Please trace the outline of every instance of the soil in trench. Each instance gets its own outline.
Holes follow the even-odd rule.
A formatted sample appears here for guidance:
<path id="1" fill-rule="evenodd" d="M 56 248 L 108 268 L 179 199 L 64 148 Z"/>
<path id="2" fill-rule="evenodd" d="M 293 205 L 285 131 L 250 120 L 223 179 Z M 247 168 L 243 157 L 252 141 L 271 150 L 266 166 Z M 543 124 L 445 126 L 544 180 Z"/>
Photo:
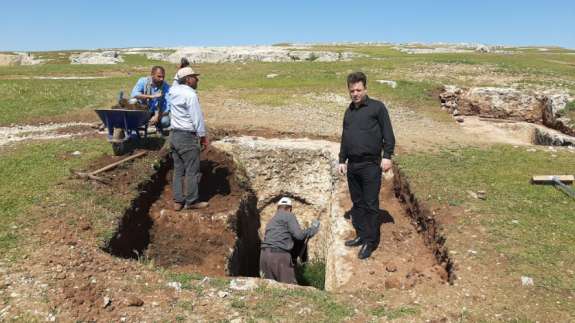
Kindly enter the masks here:
<path id="1" fill-rule="evenodd" d="M 209 208 L 199 210 L 184 210 L 177 212 L 173 210 L 172 179 L 172 171 L 165 172 L 165 185 L 159 198 L 150 206 L 149 217 L 153 224 L 149 232 L 149 243 L 142 256 L 157 265 L 176 272 L 196 273 L 208 276 L 229 276 L 229 265 L 238 237 L 234 229 L 237 219 L 237 212 L 246 192 L 237 184 L 233 161 L 222 152 L 212 149 L 202 153 L 201 160 L 202 181 L 200 183 L 200 200 L 210 202 Z M 353 248 L 345 260 L 352 272 L 351 279 L 339 290 L 375 289 L 410 289 L 418 285 L 432 286 L 446 283 L 448 278 L 445 268 L 439 265 L 431 249 L 425 245 L 424 239 L 418 231 L 394 194 L 393 181 L 387 180 L 383 182 L 380 194 L 381 216 L 381 241 L 379 247 L 368 260 L 360 261 L 357 257 L 357 248 Z M 349 194 L 346 189 L 341 192 L 339 200 L 344 210 L 352 208 Z M 334 241 L 341 244 L 345 241 Z M 255 255 L 260 250 L 254 250 Z"/>
<path id="2" fill-rule="evenodd" d="M 160 197 L 151 207 L 149 215 L 154 224 L 150 230 L 150 242 L 145 253 L 146 259 L 153 259 L 155 264 L 176 272 L 198 273 L 209 276 L 225 276 L 229 256 L 232 254 L 236 240 L 236 234 L 233 230 L 231 221 L 235 221 L 235 217 L 243 192 L 237 184 L 233 174 L 234 168 L 231 161 L 222 153 L 212 149 L 202 153 L 201 164 L 200 200 L 209 202 L 209 208 L 198 210 L 182 210 L 178 212 L 173 210 L 172 178 L 173 170 L 166 173 L 166 184 Z"/>
<path id="3" fill-rule="evenodd" d="M 363 289 L 372 290 L 395 289 L 410 289 L 420 285 L 430 287 L 447 283 L 448 279 L 447 271 L 439 265 L 431 249 L 426 245 L 422 236 L 417 230 L 411 219 L 406 213 L 399 200 L 395 197 L 393 184 L 393 180 L 384 180 L 380 191 L 381 239 L 379 246 L 368 260 L 358 260 L 357 255 L 358 248 L 353 248 L 353 252 L 344 259 L 351 265 L 352 274 L 350 280 L 340 289 L 344 291 L 351 291 Z M 352 205 L 347 188 L 344 192 L 340 192 L 340 202 L 345 210 L 350 210 Z M 355 238 L 352 234 L 349 239 Z"/>

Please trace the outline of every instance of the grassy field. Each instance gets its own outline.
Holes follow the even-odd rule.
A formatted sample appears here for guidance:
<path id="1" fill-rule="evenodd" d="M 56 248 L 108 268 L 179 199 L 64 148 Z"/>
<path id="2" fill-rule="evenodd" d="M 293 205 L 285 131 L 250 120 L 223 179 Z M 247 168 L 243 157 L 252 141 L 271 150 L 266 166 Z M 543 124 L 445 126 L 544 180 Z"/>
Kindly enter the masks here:
<path id="1" fill-rule="evenodd" d="M 527 276 L 534 278 L 536 299 L 554 308 L 558 307 L 575 315 L 575 309 L 563 301 L 566 296 L 575 294 L 575 260 L 571 255 L 575 255 L 575 200 L 550 185 L 530 185 L 531 176 L 538 174 L 575 174 L 575 155 L 570 152 L 551 152 L 545 149 L 531 151 L 524 147 L 496 146 L 488 149 L 478 148 L 448 149 L 436 154 L 413 154 L 401 156 L 399 160 L 401 166 L 406 172 L 414 189 L 423 200 L 434 206 L 447 205 L 459 207 L 469 215 L 462 214 L 452 226 L 460 231 L 475 231 L 476 226 L 486 228 L 485 244 L 476 243 L 475 251 L 482 255 L 481 262 L 495 264 L 504 256 L 509 263 L 502 275 L 513 277 Z M 469 193 L 482 190 L 486 192 L 487 198 L 483 200 L 472 197 Z M 473 219 L 475 215 L 481 215 L 478 221 Z"/>
<path id="2" fill-rule="evenodd" d="M 59 184 L 68 177 L 70 168 L 79 168 L 105 153 L 111 153 L 110 145 L 101 140 L 65 140 L 23 144 L 3 151 L 0 155 L 0 175 L 3 179 L 0 191 L 2 197 L 2 207 L 0 207 L 0 254 L 7 254 L 21 246 L 23 229 L 29 229 L 34 227 L 36 220 L 46 214 L 38 213 L 38 209 L 48 205 L 59 205 L 67 202 L 78 203 L 79 199 L 73 196 L 72 191 L 62 196 Z M 75 151 L 84 152 L 77 157 L 70 154 Z"/>
<path id="3" fill-rule="evenodd" d="M 450 54 L 408 55 L 395 50 L 388 46 L 318 46 L 316 50 L 351 51 L 370 56 L 347 62 L 337 62 L 327 63 L 306 61 L 294 63 L 201 64 L 196 68 L 202 73 L 200 90 L 208 94 L 219 95 L 231 90 L 242 94 L 240 98 L 255 104 L 276 106 L 289 104 L 291 98 L 309 92 L 330 92 L 345 95 L 345 76 L 351 71 L 364 70 L 371 81 L 369 89 L 373 96 L 385 98 L 390 101 L 424 111 L 436 99 L 429 95 L 442 84 L 449 80 L 456 82 L 458 75 L 426 75 L 424 79 L 413 76 L 415 71 L 425 72 L 431 64 L 443 66 L 489 66 L 502 76 L 530 75 L 525 84 L 538 83 L 533 78 L 544 80 L 546 85 L 561 84 L 575 94 L 575 55 L 567 54 L 564 49 L 545 52 L 528 52 L 511 55 L 466 53 Z M 42 52 L 38 57 L 54 59 L 45 64 L 32 66 L 0 66 L 0 94 L 3 98 L 0 108 L 5 112 L 0 124 L 31 123 L 39 116 L 55 116 L 90 110 L 96 107 L 107 107 L 114 102 L 120 90 L 129 92 L 138 77 L 147 75 L 150 67 L 158 63 L 167 68 L 167 79 L 170 83 L 176 67 L 165 62 L 147 60 L 144 55 L 124 55 L 125 62 L 117 65 L 69 65 L 66 56 L 70 53 Z M 38 80 L 28 79 L 36 76 L 48 77 L 63 76 L 100 76 L 106 79 L 84 80 Z M 374 83 L 375 79 L 391 79 L 399 81 L 396 89 Z M 266 74 L 279 74 L 277 78 L 267 79 Z M 471 75 L 482 72 L 470 71 Z"/>

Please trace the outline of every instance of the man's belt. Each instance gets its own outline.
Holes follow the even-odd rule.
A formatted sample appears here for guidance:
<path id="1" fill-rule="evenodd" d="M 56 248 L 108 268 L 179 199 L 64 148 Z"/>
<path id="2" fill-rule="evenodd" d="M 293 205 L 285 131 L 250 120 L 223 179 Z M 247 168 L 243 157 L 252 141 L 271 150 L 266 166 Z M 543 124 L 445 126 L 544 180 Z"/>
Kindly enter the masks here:
<path id="1" fill-rule="evenodd" d="M 273 253 L 289 253 L 289 252 L 284 250 L 280 248 L 274 247 L 264 247 L 261 249 L 267 250 Z"/>
<path id="2" fill-rule="evenodd" d="M 380 163 L 381 159 L 380 157 L 372 156 L 351 156 L 349 157 L 348 158 L 348 162 L 353 163 L 372 162 Z"/>
<path id="3" fill-rule="evenodd" d="M 195 131 L 185 130 L 183 129 L 173 128 L 172 131 L 177 132 L 181 132 L 190 134 L 196 136 L 197 134 L 197 132 Z"/>

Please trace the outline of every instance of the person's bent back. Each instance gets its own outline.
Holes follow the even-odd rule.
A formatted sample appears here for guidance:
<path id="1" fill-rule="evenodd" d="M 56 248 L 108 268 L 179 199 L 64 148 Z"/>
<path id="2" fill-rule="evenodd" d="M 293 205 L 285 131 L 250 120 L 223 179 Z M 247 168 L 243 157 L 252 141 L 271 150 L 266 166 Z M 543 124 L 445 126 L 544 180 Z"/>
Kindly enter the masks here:
<path id="1" fill-rule="evenodd" d="M 313 237 L 319 230 L 319 221 L 315 220 L 311 227 L 302 230 L 294 214 L 291 213 L 292 207 L 292 203 L 289 198 L 285 197 L 278 202 L 278 209 L 276 213 L 270 220 L 266 226 L 264 240 L 261 245 L 262 249 L 260 257 L 260 270 L 262 278 L 273 279 L 280 282 L 293 284 L 297 284 L 295 273 L 295 267 L 292 259 L 291 252 L 294 245 L 294 239 L 301 240 Z"/>

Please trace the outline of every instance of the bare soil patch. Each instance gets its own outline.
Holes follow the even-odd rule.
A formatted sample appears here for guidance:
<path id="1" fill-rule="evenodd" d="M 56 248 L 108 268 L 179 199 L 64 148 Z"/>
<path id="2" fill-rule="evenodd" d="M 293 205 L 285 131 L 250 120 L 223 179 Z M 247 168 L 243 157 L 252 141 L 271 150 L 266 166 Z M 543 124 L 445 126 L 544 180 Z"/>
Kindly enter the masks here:
<path id="1" fill-rule="evenodd" d="M 358 290 L 382 291 L 388 289 L 411 289 L 418 285 L 436 286 L 448 283 L 448 273 L 435 257 L 431 247 L 427 245 L 423 237 L 427 232 L 418 228 L 412 218 L 406 214 L 404 208 L 395 195 L 394 184 L 392 180 L 385 180 L 380 191 L 381 219 L 381 241 L 377 249 L 370 258 L 364 261 L 357 259 L 356 250 L 348 257 L 354 274 L 347 284 L 341 290 L 351 292 Z M 347 191 L 341 199 L 344 209 L 351 209 L 351 201 Z M 355 236 L 349 236 L 350 240 Z"/>

